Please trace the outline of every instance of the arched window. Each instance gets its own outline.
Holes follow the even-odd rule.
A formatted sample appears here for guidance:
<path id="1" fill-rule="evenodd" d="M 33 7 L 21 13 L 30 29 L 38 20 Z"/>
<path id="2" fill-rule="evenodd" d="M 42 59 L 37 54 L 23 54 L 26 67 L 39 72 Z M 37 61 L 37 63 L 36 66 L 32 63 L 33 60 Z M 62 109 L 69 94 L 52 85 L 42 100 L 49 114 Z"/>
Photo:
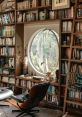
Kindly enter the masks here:
<path id="1" fill-rule="evenodd" d="M 58 45 L 59 41 L 59 37 L 57 33 L 53 30 L 49 29 L 42 29 L 40 30 L 39 30 L 33 34 L 30 40 L 28 48 L 28 53 L 29 61 L 33 69 L 37 72 L 44 75 L 45 74 L 48 72 L 53 72 L 53 73 L 58 69 L 59 65 L 59 43 Z"/>

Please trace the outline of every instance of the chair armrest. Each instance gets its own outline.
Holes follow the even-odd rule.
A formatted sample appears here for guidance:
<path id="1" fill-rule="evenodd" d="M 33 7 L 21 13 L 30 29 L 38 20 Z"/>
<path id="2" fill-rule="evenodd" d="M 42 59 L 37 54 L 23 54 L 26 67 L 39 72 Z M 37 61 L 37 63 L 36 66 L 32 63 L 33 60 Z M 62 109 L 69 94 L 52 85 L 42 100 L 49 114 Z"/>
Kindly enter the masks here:
<path id="1" fill-rule="evenodd" d="M 21 103 L 27 100 L 29 96 L 28 94 L 24 95 L 25 94 L 21 94 L 16 96 L 14 95 L 12 95 L 12 98 L 16 100 L 16 101 Z"/>

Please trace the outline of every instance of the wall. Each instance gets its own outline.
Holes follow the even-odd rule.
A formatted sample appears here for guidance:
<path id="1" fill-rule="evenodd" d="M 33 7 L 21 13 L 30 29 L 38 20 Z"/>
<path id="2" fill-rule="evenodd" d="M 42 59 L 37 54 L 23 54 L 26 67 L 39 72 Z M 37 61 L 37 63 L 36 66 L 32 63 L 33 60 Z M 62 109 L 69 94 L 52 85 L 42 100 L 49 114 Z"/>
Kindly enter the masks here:
<path id="1" fill-rule="evenodd" d="M 23 48 L 24 44 L 24 40 L 23 42 L 24 38 L 24 25 L 17 25 L 16 28 L 16 75 L 20 75 L 22 73 L 23 67 L 23 63 L 24 49 L 23 50 L 24 46 Z"/>

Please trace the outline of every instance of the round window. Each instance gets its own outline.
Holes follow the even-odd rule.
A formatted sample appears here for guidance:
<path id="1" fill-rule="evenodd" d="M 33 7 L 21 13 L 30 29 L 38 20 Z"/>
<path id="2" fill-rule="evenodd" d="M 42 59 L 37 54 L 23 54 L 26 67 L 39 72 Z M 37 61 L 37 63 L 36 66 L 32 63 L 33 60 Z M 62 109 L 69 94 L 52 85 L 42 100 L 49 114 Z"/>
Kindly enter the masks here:
<path id="1" fill-rule="evenodd" d="M 49 29 L 42 29 L 34 33 L 29 43 L 28 49 L 28 53 L 29 61 L 33 69 L 37 72 L 44 75 L 45 74 L 48 72 L 53 72 L 53 73 L 58 69 L 59 65 L 59 46 L 58 41 L 59 43 L 59 37 L 57 33 L 53 30 Z"/>

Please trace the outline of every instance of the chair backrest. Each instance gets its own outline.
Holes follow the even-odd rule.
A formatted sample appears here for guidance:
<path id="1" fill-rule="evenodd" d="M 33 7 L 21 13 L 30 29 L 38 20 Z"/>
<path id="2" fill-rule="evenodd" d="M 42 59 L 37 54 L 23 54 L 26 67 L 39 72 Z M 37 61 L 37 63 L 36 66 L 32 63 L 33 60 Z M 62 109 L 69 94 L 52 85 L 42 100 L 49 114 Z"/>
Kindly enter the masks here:
<path id="1" fill-rule="evenodd" d="M 48 88 L 50 84 L 49 82 L 44 82 L 46 83 L 41 83 L 33 86 L 30 91 L 29 94 L 29 99 L 26 100 L 21 106 L 21 108 L 26 108 L 30 109 L 38 105 L 41 100 L 43 100 L 43 99 L 45 96 Z"/>

